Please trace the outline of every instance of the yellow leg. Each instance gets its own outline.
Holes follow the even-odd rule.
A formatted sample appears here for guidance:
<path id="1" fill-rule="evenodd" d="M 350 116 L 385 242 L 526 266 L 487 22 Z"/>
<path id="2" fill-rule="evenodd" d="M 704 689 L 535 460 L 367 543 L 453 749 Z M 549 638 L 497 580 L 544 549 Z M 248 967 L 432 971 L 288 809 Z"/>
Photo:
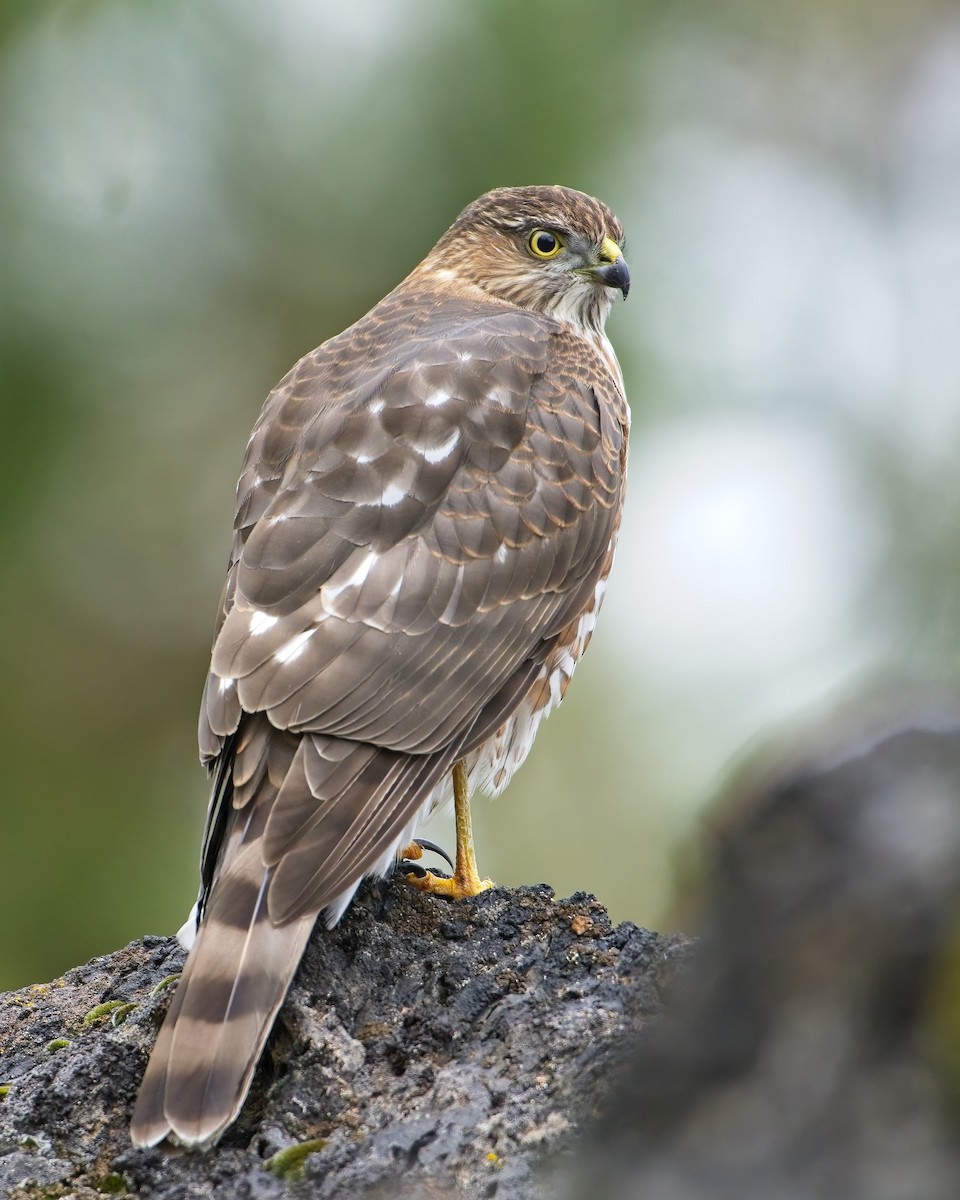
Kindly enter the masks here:
<path id="1" fill-rule="evenodd" d="M 406 875 L 407 881 L 420 890 L 457 899 L 475 896 L 494 886 L 491 880 L 481 878 L 478 872 L 474 848 L 465 761 L 461 760 L 453 766 L 453 777 L 456 832 L 456 863 L 453 876 L 449 879 L 436 876 L 429 872 L 422 876 Z"/>

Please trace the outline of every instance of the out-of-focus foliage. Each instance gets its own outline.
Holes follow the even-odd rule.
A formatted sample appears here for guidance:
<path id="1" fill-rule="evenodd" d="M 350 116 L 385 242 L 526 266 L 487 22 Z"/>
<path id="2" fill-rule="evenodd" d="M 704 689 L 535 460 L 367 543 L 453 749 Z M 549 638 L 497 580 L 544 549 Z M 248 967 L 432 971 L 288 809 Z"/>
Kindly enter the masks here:
<path id="1" fill-rule="evenodd" d="M 960 16 L 941 3 L 730 4 L 479 0 L 459 7 L 421 0 L 88 2 L 7 6 L 0 20 L 0 684 L 0 860 L 6 917 L 0 924 L 0 987 L 36 981 L 149 930 L 173 930 L 190 906 L 206 787 L 194 751 L 195 714 L 229 539 L 233 485 L 246 436 L 267 390 L 301 354 L 360 315 L 414 265 L 464 204 L 491 185 L 559 181 L 602 195 L 627 225 L 635 290 L 610 321 L 635 411 L 631 493 L 614 580 L 592 652 L 508 797 L 476 813 L 483 868 L 497 879 L 596 890 L 617 915 L 655 922 L 669 900 L 674 853 L 727 760 L 745 740 L 867 674 L 955 682 L 960 598 L 956 574 L 960 268 Z"/>

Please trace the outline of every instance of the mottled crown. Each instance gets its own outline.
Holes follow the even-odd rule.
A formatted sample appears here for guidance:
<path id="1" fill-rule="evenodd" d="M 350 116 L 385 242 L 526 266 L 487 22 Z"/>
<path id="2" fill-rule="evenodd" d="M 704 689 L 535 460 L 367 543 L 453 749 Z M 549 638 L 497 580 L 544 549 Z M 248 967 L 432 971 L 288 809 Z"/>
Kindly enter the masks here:
<path id="1" fill-rule="evenodd" d="M 472 229 L 492 229 L 510 231 L 539 226 L 582 234 L 599 245 L 607 236 L 622 246 L 623 228 L 612 210 L 601 201 L 583 192 L 557 185 L 497 188 L 484 194 L 465 208 L 438 244 L 457 237 Z"/>

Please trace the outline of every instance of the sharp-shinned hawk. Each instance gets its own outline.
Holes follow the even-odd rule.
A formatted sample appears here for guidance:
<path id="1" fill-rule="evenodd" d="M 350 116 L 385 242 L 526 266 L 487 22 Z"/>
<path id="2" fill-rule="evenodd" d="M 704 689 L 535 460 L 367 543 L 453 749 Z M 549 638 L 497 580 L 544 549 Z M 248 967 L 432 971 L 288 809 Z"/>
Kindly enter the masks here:
<path id="1" fill-rule="evenodd" d="M 493 190 L 468 206 L 418 267 L 356 324 L 306 355 L 269 395 L 248 445 L 238 486 L 234 538 L 200 714 L 199 747 L 214 779 L 203 844 L 195 939 L 142 1081 L 130 1132 L 136 1145 L 153 1145 L 168 1135 L 185 1144 L 213 1143 L 238 1115 L 268 1033 L 320 912 L 334 925 L 365 875 L 388 873 L 426 815 L 455 794 L 458 863 L 452 880 L 421 876 L 418 886 L 459 897 L 482 891 L 469 833 L 468 787 L 498 794 L 526 757 L 541 719 L 560 701 L 591 635 L 612 561 L 622 506 L 629 418 L 620 370 L 603 328 L 616 292 L 629 289 L 620 224 L 605 204 L 561 186 Z"/>

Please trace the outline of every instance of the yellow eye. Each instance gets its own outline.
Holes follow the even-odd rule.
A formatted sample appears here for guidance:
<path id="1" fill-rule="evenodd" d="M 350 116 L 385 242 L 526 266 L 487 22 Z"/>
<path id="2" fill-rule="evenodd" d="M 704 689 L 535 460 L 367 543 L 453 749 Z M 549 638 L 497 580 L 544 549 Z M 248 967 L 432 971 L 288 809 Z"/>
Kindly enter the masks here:
<path id="1" fill-rule="evenodd" d="M 528 243 L 531 251 L 537 258 L 548 259 L 555 257 L 564 246 L 557 235 L 547 230 L 537 229 L 531 233 Z"/>

